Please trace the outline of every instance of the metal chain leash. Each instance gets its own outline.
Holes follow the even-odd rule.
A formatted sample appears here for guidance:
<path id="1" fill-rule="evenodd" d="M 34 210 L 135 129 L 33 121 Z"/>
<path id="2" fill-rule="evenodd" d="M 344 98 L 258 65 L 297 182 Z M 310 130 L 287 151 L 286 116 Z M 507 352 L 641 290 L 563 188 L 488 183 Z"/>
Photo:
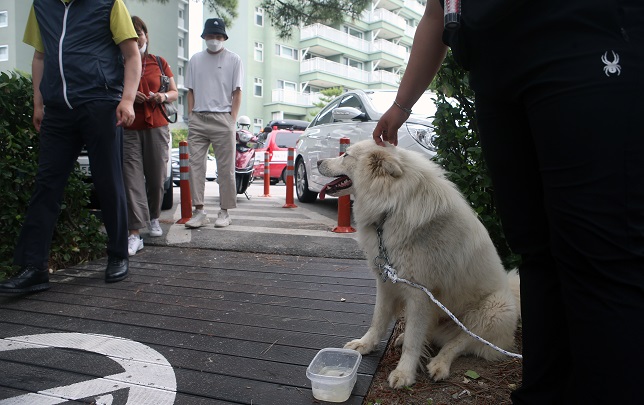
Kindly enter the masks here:
<path id="1" fill-rule="evenodd" d="M 383 232 L 382 225 L 380 225 L 376 228 L 379 244 L 379 255 L 374 259 L 374 263 L 381 271 L 381 276 L 384 283 L 389 279 L 393 283 L 400 282 L 422 290 L 428 295 L 431 300 L 444 312 L 463 330 L 469 335 L 480 342 L 485 344 L 497 351 L 508 356 L 523 359 L 522 355 L 510 352 L 503 349 L 482 338 L 469 330 L 466 326 L 459 321 L 457 317 L 450 312 L 441 302 L 437 300 L 429 290 L 423 286 L 414 282 L 398 277 L 396 271 L 391 265 L 386 249 L 384 245 L 382 236 Z"/>

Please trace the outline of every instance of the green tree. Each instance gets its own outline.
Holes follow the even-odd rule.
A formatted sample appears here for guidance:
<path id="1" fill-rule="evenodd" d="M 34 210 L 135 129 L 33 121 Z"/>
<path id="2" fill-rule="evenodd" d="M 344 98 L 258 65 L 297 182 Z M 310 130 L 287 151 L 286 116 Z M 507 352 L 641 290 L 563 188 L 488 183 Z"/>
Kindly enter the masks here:
<path id="1" fill-rule="evenodd" d="M 368 6 L 372 4 L 372 0 L 327 0 L 323 1 L 305 0 L 262 0 L 261 6 L 267 13 L 280 38 L 290 38 L 293 32 L 293 28 L 318 23 L 322 23 L 326 25 L 338 25 L 345 21 L 345 18 L 356 19 Z"/>
<path id="2" fill-rule="evenodd" d="M 321 90 L 320 95 L 319 101 L 313 104 L 315 108 L 309 111 L 309 115 L 312 120 L 329 102 L 330 102 L 335 98 L 340 95 L 344 92 L 344 88 L 340 86 L 338 87 L 333 87 Z"/>
<path id="3" fill-rule="evenodd" d="M 212 12 L 218 17 L 223 19 L 227 27 L 231 27 L 238 15 L 237 10 L 238 4 L 238 0 L 188 0 L 197 3 L 203 3 Z M 165 5 L 170 0 L 136 0 L 142 3 L 146 3 L 150 1 L 154 1 Z"/>
<path id="4" fill-rule="evenodd" d="M 435 141 L 438 150 L 435 160 L 448 171 L 450 180 L 455 183 L 469 202 L 487 229 L 506 267 L 511 268 L 518 266 L 519 258 L 510 251 L 505 238 L 494 202 L 494 189 L 481 150 L 477 121 L 475 116 L 474 93 L 469 86 L 468 74 L 456 63 L 450 51 L 431 86 L 437 95 L 436 103 L 437 112 L 433 123 L 437 134 Z"/>

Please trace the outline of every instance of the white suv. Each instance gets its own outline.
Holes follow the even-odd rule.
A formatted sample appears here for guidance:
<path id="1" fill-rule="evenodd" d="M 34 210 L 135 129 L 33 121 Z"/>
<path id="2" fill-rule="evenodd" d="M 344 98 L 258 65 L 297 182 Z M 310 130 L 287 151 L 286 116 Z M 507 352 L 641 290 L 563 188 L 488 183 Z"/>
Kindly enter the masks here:
<path id="1" fill-rule="evenodd" d="M 315 202 L 323 186 L 334 179 L 320 175 L 317 168 L 317 160 L 338 157 L 340 149 L 340 138 L 347 136 L 352 144 L 372 137 L 372 132 L 383 113 L 392 105 L 396 95 L 396 90 L 351 90 L 339 96 L 327 105 L 314 119 L 300 137 L 296 145 L 295 176 L 296 194 L 300 202 Z M 419 151 L 431 159 L 435 154 L 436 150 L 433 144 L 435 133 L 431 122 L 436 111 L 433 92 L 425 92 L 413 108 L 413 113 L 398 131 L 398 147 Z"/>

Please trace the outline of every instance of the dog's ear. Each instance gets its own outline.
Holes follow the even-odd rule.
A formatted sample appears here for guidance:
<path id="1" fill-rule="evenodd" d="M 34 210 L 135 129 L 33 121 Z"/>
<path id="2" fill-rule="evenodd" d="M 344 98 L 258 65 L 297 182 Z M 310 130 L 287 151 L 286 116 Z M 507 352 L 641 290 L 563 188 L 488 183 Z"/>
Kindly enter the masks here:
<path id="1" fill-rule="evenodd" d="M 372 152 L 369 156 L 368 164 L 372 172 L 376 175 L 387 175 L 396 178 L 402 176 L 403 172 L 398 156 L 390 153 L 383 148 L 383 150 L 377 150 Z"/>

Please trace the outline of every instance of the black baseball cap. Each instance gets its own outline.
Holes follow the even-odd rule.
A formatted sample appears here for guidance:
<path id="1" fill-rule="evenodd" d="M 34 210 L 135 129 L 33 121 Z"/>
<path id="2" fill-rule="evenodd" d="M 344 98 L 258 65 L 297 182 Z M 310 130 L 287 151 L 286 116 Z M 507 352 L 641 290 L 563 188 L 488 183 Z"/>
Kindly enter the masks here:
<path id="1" fill-rule="evenodd" d="M 223 20 L 219 18 L 211 18 L 206 20 L 203 32 L 201 36 L 203 39 L 207 35 L 215 34 L 213 35 L 219 34 L 224 36 L 227 41 L 228 37 L 226 33 L 225 28 L 225 24 Z"/>

